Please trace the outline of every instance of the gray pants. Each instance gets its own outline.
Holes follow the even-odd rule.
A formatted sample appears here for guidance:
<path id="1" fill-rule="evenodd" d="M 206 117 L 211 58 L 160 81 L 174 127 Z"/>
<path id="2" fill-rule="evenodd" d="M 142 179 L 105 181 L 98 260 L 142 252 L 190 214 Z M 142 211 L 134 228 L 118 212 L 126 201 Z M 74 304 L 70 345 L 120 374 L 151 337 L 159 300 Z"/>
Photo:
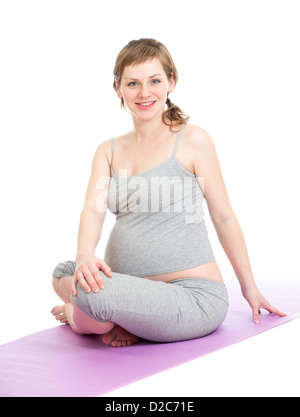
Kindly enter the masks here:
<path id="1" fill-rule="evenodd" d="M 202 337 L 216 330 L 225 319 L 228 309 L 228 295 L 226 287 L 215 280 L 195 278 L 185 278 L 177 279 L 167 283 L 114 272 L 110 278 L 100 271 L 102 277 L 105 283 L 105 288 L 97 293 L 91 292 L 87 294 L 77 282 L 77 295 L 72 297 L 74 304 L 91 317 L 99 322 L 112 321 L 138 337 L 155 342 L 171 342 L 180 341 Z M 74 274 L 76 262 L 69 261 L 58 264 L 52 276 L 61 277 Z"/>

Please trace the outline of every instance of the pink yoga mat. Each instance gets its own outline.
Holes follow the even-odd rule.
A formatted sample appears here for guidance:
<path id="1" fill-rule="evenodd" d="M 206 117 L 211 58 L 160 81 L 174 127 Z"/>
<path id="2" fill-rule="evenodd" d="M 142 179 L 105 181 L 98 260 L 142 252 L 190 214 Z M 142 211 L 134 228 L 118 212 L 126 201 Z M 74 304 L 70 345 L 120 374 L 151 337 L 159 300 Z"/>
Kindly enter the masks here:
<path id="1" fill-rule="evenodd" d="M 260 286 L 261 291 L 273 305 L 287 313 L 287 317 L 282 318 L 265 312 L 261 315 L 261 324 L 255 325 L 252 321 L 251 310 L 236 286 L 231 287 L 226 283 L 229 291 L 230 301 L 230 307 L 228 315 L 225 321 L 217 331 L 205 337 L 188 341 L 172 343 L 156 343 L 143 341 L 131 346 L 122 348 L 113 348 L 102 343 L 100 335 L 83 336 L 75 335 L 68 325 L 62 325 L 39 332 L 0 346 L 0 397 L 12 396 L 27 397 L 56 397 L 65 396 L 69 397 L 84 396 L 89 397 L 102 395 L 108 392 L 176 366 L 243 340 L 294 319 L 300 315 L 300 283 Z M 118 378 L 111 378 L 111 375 L 118 375 Z"/>

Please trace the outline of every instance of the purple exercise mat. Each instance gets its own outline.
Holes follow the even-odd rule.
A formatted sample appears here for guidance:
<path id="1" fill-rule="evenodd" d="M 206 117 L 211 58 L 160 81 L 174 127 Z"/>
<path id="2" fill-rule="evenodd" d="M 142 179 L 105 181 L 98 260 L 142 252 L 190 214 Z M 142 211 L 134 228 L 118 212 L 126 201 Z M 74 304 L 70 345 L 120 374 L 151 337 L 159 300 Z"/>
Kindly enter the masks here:
<path id="1" fill-rule="evenodd" d="M 229 291 L 230 307 L 227 318 L 217 331 L 205 337 L 188 341 L 172 343 L 156 343 L 143 341 L 129 347 L 115 348 L 105 345 L 101 341 L 101 336 L 80 336 L 75 334 L 68 325 L 62 325 L 39 332 L 5 344 L 0 346 L 0 397 L 17 396 L 29 397 L 48 396 L 56 397 L 63 396 L 71 397 L 82 396 L 90 397 L 102 395 L 110 391 L 165 370 L 197 358 L 230 345 L 296 318 L 300 312 L 300 285 L 291 284 L 267 286 L 260 286 L 261 291 L 273 305 L 289 315 L 283 318 L 264 312 L 261 316 L 261 324 L 255 325 L 252 321 L 251 310 L 237 287 L 230 288 L 226 282 Z M 118 379 L 110 377 L 118 374 Z"/>

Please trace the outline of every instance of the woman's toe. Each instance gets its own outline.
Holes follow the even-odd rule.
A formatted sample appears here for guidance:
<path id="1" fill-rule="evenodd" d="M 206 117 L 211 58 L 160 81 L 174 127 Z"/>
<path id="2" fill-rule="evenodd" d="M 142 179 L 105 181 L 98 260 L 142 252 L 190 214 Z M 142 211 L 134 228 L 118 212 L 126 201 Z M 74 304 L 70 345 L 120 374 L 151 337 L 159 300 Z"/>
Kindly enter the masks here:
<path id="1" fill-rule="evenodd" d="M 63 305 L 61 306 L 56 306 L 51 310 L 51 314 L 56 316 L 63 313 L 64 311 L 64 307 Z"/>

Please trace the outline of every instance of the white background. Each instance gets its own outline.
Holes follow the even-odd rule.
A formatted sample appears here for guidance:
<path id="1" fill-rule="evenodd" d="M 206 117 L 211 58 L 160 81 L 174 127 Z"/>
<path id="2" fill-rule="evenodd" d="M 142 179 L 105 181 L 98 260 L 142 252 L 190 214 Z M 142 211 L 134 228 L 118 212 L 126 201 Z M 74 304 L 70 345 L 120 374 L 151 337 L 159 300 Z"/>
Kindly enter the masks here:
<path id="1" fill-rule="evenodd" d="M 94 152 L 100 142 L 128 131 L 132 128 L 132 117 L 121 109 L 112 85 L 115 59 L 121 48 L 132 39 L 151 36 L 164 43 L 172 54 L 179 73 L 179 82 L 170 99 L 191 116 L 190 122 L 206 129 L 214 139 L 232 204 L 245 236 L 256 281 L 273 284 L 284 281 L 292 287 L 293 281 L 299 279 L 299 167 L 300 113 L 299 0 L 156 1 L 146 2 L 132 0 L 111 2 L 74 0 L 28 1 L 1 0 L 0 5 L 0 123 L 1 147 L 0 151 L 1 205 L 0 227 L 1 261 L 0 344 L 57 325 L 50 313 L 51 308 L 60 302 L 51 287 L 52 271 L 58 262 L 75 258 L 79 219 Z M 256 337 L 116 391 L 117 395 L 250 396 L 299 395 L 299 319 Z M 215 253 L 226 282 L 236 279 L 207 215 L 206 220 Z M 109 212 L 96 255 L 101 257 L 114 219 Z"/>

